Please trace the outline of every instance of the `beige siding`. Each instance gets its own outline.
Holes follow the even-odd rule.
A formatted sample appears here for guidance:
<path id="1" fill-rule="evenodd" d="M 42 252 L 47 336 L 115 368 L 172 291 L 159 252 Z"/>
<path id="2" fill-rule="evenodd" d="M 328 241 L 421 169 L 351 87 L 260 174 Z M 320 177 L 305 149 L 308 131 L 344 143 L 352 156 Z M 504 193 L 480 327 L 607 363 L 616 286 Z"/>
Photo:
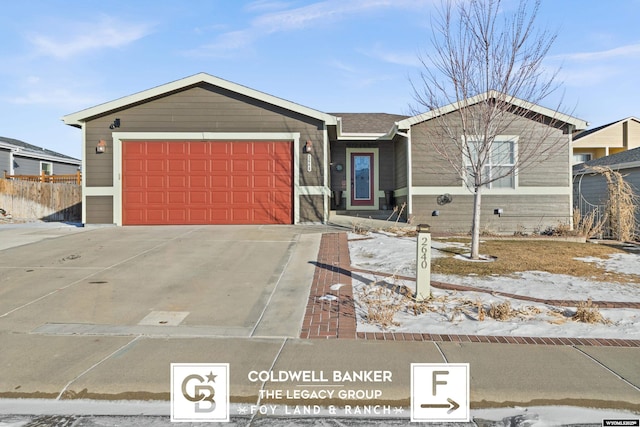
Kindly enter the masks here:
<path id="1" fill-rule="evenodd" d="M 574 141 L 573 147 L 577 148 L 615 147 L 623 147 L 623 128 L 622 123 L 618 123 Z"/>
<path id="2" fill-rule="evenodd" d="M 526 195 L 505 197 L 501 196 L 484 195 L 482 199 L 481 228 L 485 232 L 511 234 L 518 231 L 527 232 L 543 231 L 548 227 L 555 227 L 559 224 L 569 224 L 570 218 L 568 204 L 568 196 L 551 195 L 547 196 L 536 196 Z M 466 196 L 454 196 L 451 203 L 442 206 L 437 204 L 436 196 L 413 196 L 413 224 L 426 223 L 432 225 L 431 232 L 459 232 L 466 233 L 470 232 L 472 218 L 473 196 L 470 194 Z M 503 208 L 503 215 L 499 216 L 493 213 L 496 208 Z M 439 211 L 439 216 L 431 216 L 435 210 Z"/>

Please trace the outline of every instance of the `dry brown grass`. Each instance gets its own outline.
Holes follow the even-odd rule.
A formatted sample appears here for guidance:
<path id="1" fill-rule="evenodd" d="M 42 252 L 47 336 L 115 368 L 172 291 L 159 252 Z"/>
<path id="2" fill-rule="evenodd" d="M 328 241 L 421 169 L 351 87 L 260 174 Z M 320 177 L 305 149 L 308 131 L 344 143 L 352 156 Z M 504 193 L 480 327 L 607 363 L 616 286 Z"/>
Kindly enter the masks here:
<path id="1" fill-rule="evenodd" d="M 602 323 L 607 324 L 611 322 L 602 316 L 597 306 L 593 304 L 593 302 L 590 297 L 586 302 L 580 302 L 577 307 L 576 313 L 573 315 L 572 320 L 580 322 L 593 324 L 594 323 Z"/>
<path id="2" fill-rule="evenodd" d="M 498 304 L 492 303 L 489 309 L 488 313 L 491 318 L 502 321 L 509 320 L 516 316 L 516 312 L 513 310 L 509 301 L 502 302 L 504 303 Z"/>
<path id="3" fill-rule="evenodd" d="M 624 178 L 622 174 L 607 167 L 600 167 L 596 166 L 590 168 L 595 172 L 603 175 L 607 181 L 608 199 L 606 207 L 610 230 L 614 238 L 623 241 L 631 241 L 635 239 L 637 202 L 640 198 L 634 192 L 631 186 Z"/>
<path id="4" fill-rule="evenodd" d="M 394 319 L 395 315 L 406 307 L 412 294 L 411 290 L 405 286 L 402 286 L 395 283 L 395 278 L 392 278 L 394 282 L 393 285 L 383 281 L 377 281 L 373 282 L 359 290 L 358 295 L 360 303 L 366 310 L 365 319 L 367 323 L 380 325 L 383 329 L 400 325 Z"/>
<path id="5" fill-rule="evenodd" d="M 481 276 L 499 275 L 503 276 L 525 271 L 543 271 L 555 274 L 563 274 L 587 278 L 600 281 L 636 282 L 639 277 L 620 273 L 608 272 L 601 268 L 595 263 L 589 263 L 574 259 L 589 257 L 608 259 L 610 255 L 617 253 L 624 253 L 623 250 L 610 245 L 586 243 L 577 243 L 549 240 L 523 240 L 489 240 L 481 242 L 481 252 L 496 257 L 494 262 L 468 262 L 453 258 L 454 254 L 463 254 L 467 251 L 463 248 L 452 246 L 446 250 L 451 256 L 432 259 L 432 273 L 459 275 L 466 275 L 473 274 Z M 469 243 L 467 239 L 455 239 L 450 241 Z"/>

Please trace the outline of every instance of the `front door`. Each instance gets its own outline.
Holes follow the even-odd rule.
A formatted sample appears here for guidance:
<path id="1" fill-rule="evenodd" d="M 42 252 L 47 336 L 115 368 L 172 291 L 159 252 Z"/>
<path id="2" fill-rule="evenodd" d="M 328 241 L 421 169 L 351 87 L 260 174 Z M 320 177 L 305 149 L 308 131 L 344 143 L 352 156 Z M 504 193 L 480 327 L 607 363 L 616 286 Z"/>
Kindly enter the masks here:
<path id="1" fill-rule="evenodd" d="M 356 206 L 374 206 L 374 153 L 351 153 L 351 205 Z"/>

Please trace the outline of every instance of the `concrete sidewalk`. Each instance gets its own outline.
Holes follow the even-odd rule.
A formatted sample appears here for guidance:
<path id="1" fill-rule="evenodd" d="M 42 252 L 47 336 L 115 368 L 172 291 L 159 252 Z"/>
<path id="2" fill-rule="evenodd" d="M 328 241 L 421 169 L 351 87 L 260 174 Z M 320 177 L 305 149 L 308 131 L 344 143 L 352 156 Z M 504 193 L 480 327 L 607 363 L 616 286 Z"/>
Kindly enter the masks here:
<path id="1" fill-rule="evenodd" d="M 0 373 L 0 414 L 14 398 L 126 400 L 164 400 L 168 414 L 170 363 L 230 363 L 230 392 L 233 415 L 245 417 L 253 404 L 286 404 L 265 391 L 318 389 L 299 381 L 254 381 L 250 372 L 312 371 L 331 379 L 335 370 L 343 374 L 364 371 L 390 371 L 392 381 L 353 381 L 335 388 L 345 390 L 345 397 L 311 397 L 288 404 L 354 406 L 387 405 L 395 418 L 409 418 L 411 363 L 470 363 L 470 399 L 472 408 L 544 405 L 563 405 L 624 409 L 640 412 L 640 348 L 403 341 L 380 341 L 353 339 L 299 339 L 322 234 L 333 230 L 324 226 L 244 227 L 110 227 L 23 233 L 26 244 L 19 244 L 19 233 L 0 228 L 0 242 L 14 241 L 0 252 Z M 366 392 L 380 390 L 373 402 Z M 43 238 L 33 243 L 34 233 Z"/>

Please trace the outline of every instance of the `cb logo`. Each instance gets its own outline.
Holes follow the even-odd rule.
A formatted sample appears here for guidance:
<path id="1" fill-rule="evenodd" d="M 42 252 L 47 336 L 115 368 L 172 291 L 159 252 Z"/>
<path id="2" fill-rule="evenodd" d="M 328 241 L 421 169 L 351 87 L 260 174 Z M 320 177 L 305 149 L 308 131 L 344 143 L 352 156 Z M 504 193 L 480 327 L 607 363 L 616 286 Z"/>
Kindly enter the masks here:
<path id="1" fill-rule="evenodd" d="M 229 395 L 228 391 L 229 381 L 229 363 L 206 364 L 184 363 L 171 363 L 171 422 L 229 422 Z"/>

